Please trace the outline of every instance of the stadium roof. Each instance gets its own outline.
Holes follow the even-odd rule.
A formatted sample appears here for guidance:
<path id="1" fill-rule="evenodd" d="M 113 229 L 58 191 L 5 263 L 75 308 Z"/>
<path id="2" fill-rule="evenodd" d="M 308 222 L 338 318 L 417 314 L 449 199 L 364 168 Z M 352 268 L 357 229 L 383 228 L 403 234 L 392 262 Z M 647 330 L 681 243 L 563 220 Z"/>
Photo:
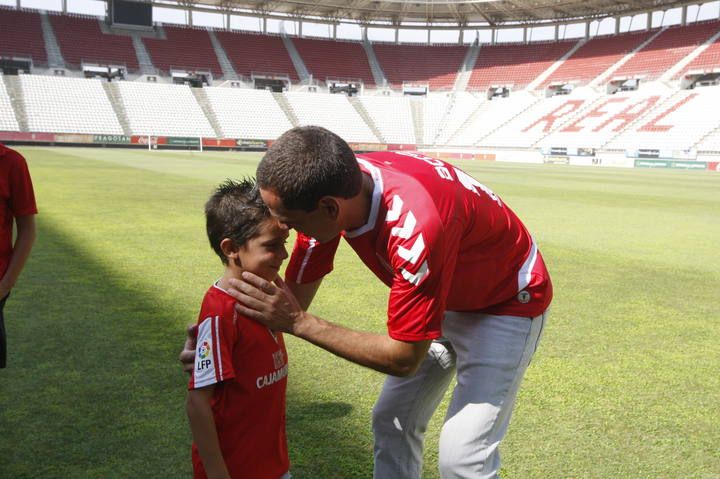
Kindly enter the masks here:
<path id="1" fill-rule="evenodd" d="M 396 25 L 409 23 L 467 25 L 488 25 L 493 27 L 519 23 L 526 24 L 565 22 L 574 19 L 601 18 L 611 16 L 623 16 L 699 3 L 698 1 L 657 0 L 480 0 L 463 1 L 449 0 L 232 0 L 175 0 L 175 3 L 185 6 L 201 7 L 206 6 L 218 7 L 228 11 L 241 10 L 255 15 L 270 16 L 274 14 L 289 15 L 298 19 L 332 21 L 349 20 L 364 24 L 384 24 Z"/>

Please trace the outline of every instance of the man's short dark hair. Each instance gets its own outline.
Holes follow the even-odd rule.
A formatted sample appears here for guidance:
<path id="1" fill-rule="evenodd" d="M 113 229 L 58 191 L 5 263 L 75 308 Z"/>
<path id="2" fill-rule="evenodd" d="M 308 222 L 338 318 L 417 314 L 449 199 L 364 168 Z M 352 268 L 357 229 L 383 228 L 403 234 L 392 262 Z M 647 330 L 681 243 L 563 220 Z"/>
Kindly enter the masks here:
<path id="1" fill-rule="evenodd" d="M 323 196 L 334 196 L 344 198 L 350 198 L 360 193 L 362 185 L 362 175 L 354 154 L 348 144 L 339 136 L 324 128 L 316 126 L 305 126 L 291 129 L 278 138 L 268 150 L 257 169 L 257 180 L 260 188 L 272 190 L 280 197 L 285 208 L 312 211 L 317 208 L 318 202 Z"/>
<path id="2" fill-rule="evenodd" d="M 249 240 L 259 235 L 261 223 L 271 216 L 267 207 L 263 202 L 256 184 L 254 180 L 247 178 L 238 181 L 229 179 L 219 185 L 205 205 L 206 225 L 207 233 L 210 244 L 213 249 L 225 264 L 228 262 L 220 246 L 223 239 L 228 238 L 232 240 L 236 247 L 240 247 Z"/>

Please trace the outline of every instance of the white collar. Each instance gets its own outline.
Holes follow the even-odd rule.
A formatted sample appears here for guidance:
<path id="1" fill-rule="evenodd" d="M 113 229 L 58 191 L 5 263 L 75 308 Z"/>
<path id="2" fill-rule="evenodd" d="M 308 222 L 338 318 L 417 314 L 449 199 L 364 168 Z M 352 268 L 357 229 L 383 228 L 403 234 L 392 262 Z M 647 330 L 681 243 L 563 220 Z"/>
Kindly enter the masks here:
<path id="1" fill-rule="evenodd" d="M 366 224 L 356 229 L 345 231 L 345 236 L 349 238 L 353 238 L 361 235 L 373 229 L 376 223 L 383 191 L 383 180 L 380 170 L 369 162 L 361 158 L 357 158 L 358 163 L 362 165 L 370 174 L 374 184 L 371 202 L 371 208 L 369 217 Z"/>

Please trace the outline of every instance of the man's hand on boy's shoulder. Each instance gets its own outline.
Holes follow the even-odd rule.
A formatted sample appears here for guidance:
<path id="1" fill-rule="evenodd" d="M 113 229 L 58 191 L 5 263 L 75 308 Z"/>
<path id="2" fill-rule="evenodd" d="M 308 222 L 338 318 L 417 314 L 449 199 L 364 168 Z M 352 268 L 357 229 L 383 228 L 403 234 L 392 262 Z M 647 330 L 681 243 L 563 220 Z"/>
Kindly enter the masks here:
<path id="1" fill-rule="evenodd" d="M 191 374 L 194 368 L 196 347 L 197 331 L 197 324 L 190 324 L 187 329 L 187 336 L 182 350 L 179 356 L 179 360 L 182 364 L 184 372 Z"/>

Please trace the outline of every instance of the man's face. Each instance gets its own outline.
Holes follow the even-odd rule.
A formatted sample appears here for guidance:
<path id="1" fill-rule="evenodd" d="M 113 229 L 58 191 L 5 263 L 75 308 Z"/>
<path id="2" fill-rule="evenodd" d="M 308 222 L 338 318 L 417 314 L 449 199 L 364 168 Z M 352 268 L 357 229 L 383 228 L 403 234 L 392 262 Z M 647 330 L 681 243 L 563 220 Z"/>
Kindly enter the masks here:
<path id="1" fill-rule="evenodd" d="M 261 187 L 260 191 L 262 199 L 268 207 L 272 214 L 280 223 L 314 238 L 321 243 L 329 241 L 335 238 L 340 232 L 337 222 L 327 211 L 321 207 L 309 212 L 302 210 L 293 210 L 285 209 L 281 199 L 273 190 L 263 189 Z"/>

